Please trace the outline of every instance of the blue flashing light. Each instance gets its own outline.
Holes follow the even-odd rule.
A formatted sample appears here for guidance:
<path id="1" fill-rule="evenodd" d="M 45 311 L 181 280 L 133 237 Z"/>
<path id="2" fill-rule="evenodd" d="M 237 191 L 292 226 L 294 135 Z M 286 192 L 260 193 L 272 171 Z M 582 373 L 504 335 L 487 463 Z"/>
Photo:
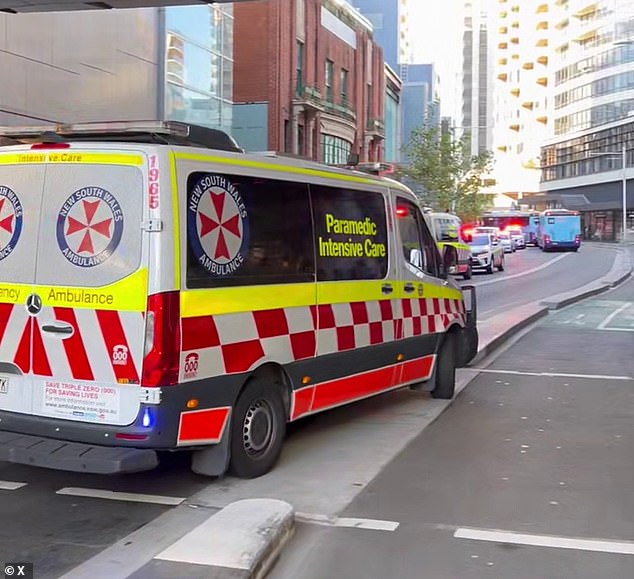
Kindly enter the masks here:
<path id="1" fill-rule="evenodd" d="M 143 415 L 142 422 L 142 426 L 147 428 L 151 426 L 152 422 L 152 417 L 151 412 L 149 408 L 145 408 Z"/>

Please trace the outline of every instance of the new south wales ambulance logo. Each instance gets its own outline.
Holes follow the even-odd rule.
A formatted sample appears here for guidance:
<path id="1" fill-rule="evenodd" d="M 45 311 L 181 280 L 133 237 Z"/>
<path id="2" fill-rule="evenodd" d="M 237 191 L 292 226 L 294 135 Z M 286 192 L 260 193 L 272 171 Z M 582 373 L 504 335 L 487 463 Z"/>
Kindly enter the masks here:
<path id="1" fill-rule="evenodd" d="M 114 196 L 104 189 L 97 187 L 85 187 L 73 193 L 64 203 L 59 213 L 57 221 L 57 239 L 59 247 L 66 259 L 74 265 L 82 267 L 93 267 L 106 261 L 116 250 L 121 240 L 124 222 L 122 209 Z"/>
<path id="2" fill-rule="evenodd" d="M 214 175 L 205 175 L 197 181 L 191 191 L 188 207 L 188 236 L 196 259 L 205 270 L 215 276 L 224 276 L 232 274 L 244 263 L 248 249 L 248 229 L 247 212 L 241 196 L 233 184 L 223 177 Z"/>
<path id="3" fill-rule="evenodd" d="M 23 220 L 23 211 L 21 203 L 15 192 L 11 189 L 5 186 L 0 185 L 0 261 L 4 259 L 10 255 L 16 246 L 22 230 Z"/>

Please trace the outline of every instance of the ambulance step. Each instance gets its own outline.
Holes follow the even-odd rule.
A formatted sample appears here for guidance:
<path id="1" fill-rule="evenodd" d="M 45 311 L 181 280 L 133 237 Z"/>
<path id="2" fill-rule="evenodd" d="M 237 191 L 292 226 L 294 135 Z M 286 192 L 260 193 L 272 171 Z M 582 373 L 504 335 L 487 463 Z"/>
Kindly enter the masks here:
<path id="1" fill-rule="evenodd" d="M 155 450 L 117 447 L 106 447 L 80 443 L 63 441 L 47 438 L 0 431 L 0 461 L 34 466 L 59 470 L 100 474 L 109 474 L 139 472 L 154 469 L 158 464 L 158 458 Z"/>

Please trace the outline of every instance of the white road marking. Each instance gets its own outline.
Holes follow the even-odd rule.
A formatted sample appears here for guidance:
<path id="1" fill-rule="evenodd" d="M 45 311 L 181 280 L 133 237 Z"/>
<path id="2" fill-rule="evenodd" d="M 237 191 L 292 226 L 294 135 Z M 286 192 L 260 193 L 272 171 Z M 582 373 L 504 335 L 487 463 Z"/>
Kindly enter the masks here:
<path id="1" fill-rule="evenodd" d="M 574 378 L 589 379 L 612 380 L 634 380 L 634 377 L 630 376 L 606 375 L 582 374 L 561 373 L 553 372 L 534 372 L 510 370 L 484 369 L 478 369 L 478 372 L 496 374 L 504 374 L 524 376 L 551 377 L 559 377 Z"/>
<path id="2" fill-rule="evenodd" d="M 27 483 L 18 482 L 10 481 L 0 481 L 0 490 L 7 490 L 11 491 L 13 490 L 17 490 L 27 485 Z"/>
<path id="3" fill-rule="evenodd" d="M 96 489 L 73 487 L 66 487 L 56 491 L 56 494 L 92 498 L 133 502 L 147 503 L 169 505 L 180 505 L 186 498 L 136 493 L 131 493 L 111 491 L 100 489 Z"/>
<path id="4" fill-rule="evenodd" d="M 326 515 L 296 512 L 295 517 L 297 521 L 326 526 L 345 528 L 355 528 L 369 530 L 376 530 L 393 532 L 398 528 L 400 523 L 395 521 L 361 518 L 337 517 L 330 517 Z"/>
<path id="5" fill-rule="evenodd" d="M 619 314 L 633 304 L 630 302 L 626 302 L 617 309 L 611 313 L 598 325 L 597 329 L 613 329 L 606 326 Z M 624 331 L 630 331 L 628 328 Z"/>
<path id="6" fill-rule="evenodd" d="M 604 331 L 613 331 L 630 332 L 634 332 L 634 327 L 629 328 L 617 327 L 606 327 L 604 328 L 600 328 Z"/>
<path id="7" fill-rule="evenodd" d="M 501 277 L 481 282 L 475 280 L 471 280 L 475 286 L 479 287 L 509 280 L 525 276 L 544 269 L 567 257 L 571 257 L 572 253 L 567 253 L 558 256 L 540 265 L 530 269 L 511 275 Z"/>
<path id="8" fill-rule="evenodd" d="M 470 528 L 458 528 L 454 533 L 454 538 L 533 546 L 590 551 L 634 555 L 634 541 L 614 541 L 598 539 L 586 539 L 548 535 L 524 534 L 510 531 Z"/>

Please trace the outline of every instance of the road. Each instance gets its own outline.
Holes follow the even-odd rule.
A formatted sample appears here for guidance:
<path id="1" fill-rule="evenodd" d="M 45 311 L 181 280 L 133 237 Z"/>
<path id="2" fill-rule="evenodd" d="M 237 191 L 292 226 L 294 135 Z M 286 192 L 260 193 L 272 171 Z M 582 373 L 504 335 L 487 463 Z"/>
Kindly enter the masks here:
<path id="1" fill-rule="evenodd" d="M 287 500 L 308 520 L 338 516 L 360 492 L 364 491 L 407 443 L 417 437 L 445 408 L 445 403 L 416 392 L 405 390 L 329 412 L 293 425 L 280 463 L 274 473 L 253 481 L 243 481 L 230 478 L 214 481 L 192 474 L 185 455 L 174 456 L 157 471 L 121 477 L 108 477 L 58 472 L 0 463 L 0 520 L 12 522 L 0 526 L 0 561 L 19 560 L 35 562 L 37 578 L 57 578 L 158 517 L 168 514 L 185 500 L 202 509 L 217 509 L 234 500 L 251 497 L 272 497 Z M 586 245 L 579 254 L 544 254 L 532 248 L 507 256 L 507 270 L 501 274 L 474 276 L 481 309 L 490 313 L 513 304 L 520 304 L 577 287 L 607 272 L 614 258 L 615 248 Z M 129 549 L 119 554 L 124 559 L 134 559 Z M 118 493 L 105 498 L 103 491 Z M 578 268 L 578 259 L 583 259 L 583 268 Z M 466 371 L 463 383 L 471 377 Z"/>
<path id="2" fill-rule="evenodd" d="M 461 284 L 471 283 L 477 287 L 479 316 L 483 319 L 512 307 L 547 298 L 553 295 L 578 288 L 607 273 L 613 264 L 614 247 L 606 244 L 585 243 L 578 252 L 546 253 L 535 247 L 529 247 L 511 254 L 505 254 L 505 272 L 496 272 L 491 275 L 477 270 L 470 281 Z"/>
<path id="3" fill-rule="evenodd" d="M 597 579 L 631 579 L 634 575 L 634 504 L 632 500 L 634 423 L 634 280 L 616 290 L 550 315 L 494 359 L 485 362 L 479 375 L 440 418 L 413 440 L 339 516 L 354 519 L 369 529 L 303 524 L 270 577 L 274 579 L 338 577 L 348 579 L 382 579 L 386 577 L 450 579 Z"/>

